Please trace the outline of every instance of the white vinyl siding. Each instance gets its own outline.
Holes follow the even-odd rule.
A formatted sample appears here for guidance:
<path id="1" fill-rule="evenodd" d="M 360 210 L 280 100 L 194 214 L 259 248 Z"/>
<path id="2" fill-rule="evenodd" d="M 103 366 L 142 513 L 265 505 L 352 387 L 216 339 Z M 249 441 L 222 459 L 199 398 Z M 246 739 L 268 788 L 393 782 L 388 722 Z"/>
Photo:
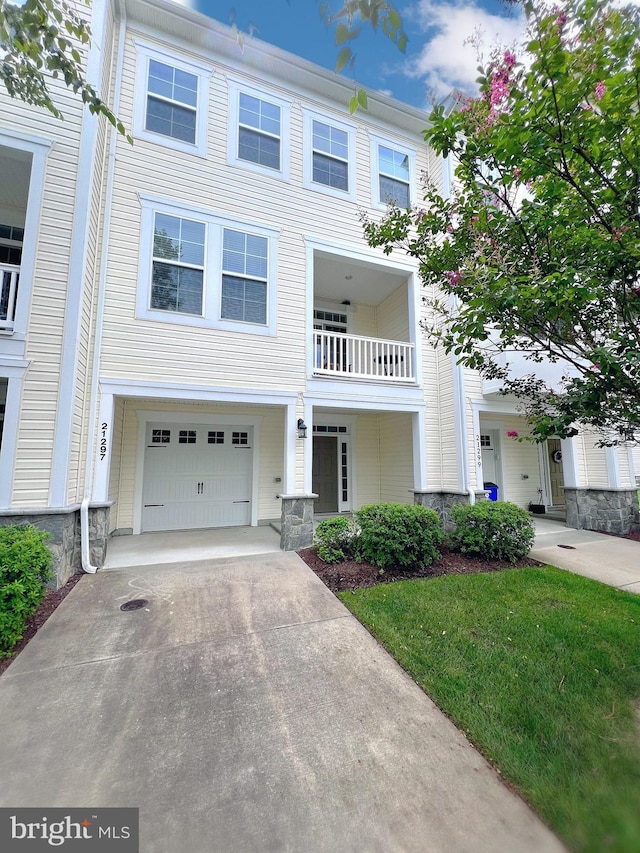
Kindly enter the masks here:
<path id="1" fill-rule="evenodd" d="M 384 412 L 379 415 L 380 463 L 380 501 L 407 504 L 413 504 L 413 486 L 414 482 L 412 442 L 412 415 L 405 413 Z"/>

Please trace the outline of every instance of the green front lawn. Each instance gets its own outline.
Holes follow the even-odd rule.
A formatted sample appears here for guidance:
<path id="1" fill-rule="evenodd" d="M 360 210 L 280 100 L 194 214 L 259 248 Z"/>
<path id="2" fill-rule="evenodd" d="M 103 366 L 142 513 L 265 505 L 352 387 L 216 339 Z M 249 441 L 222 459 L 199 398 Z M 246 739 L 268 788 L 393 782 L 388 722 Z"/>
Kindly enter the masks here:
<path id="1" fill-rule="evenodd" d="M 572 850 L 580 851 L 640 851 L 640 597 L 549 567 L 399 582 L 339 594 L 343 602 L 496 766 Z"/>

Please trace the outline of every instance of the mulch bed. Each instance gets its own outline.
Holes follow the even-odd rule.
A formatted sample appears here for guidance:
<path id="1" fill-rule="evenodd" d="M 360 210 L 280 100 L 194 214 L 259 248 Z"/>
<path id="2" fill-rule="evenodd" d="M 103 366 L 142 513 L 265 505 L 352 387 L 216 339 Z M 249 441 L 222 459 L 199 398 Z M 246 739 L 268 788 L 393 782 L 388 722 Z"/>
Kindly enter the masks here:
<path id="1" fill-rule="evenodd" d="M 57 590 L 47 590 L 43 599 L 28 623 L 22 638 L 14 647 L 10 657 L 0 657 L 0 675 L 7 669 L 19 653 L 35 635 L 53 612 L 79 581 L 84 574 L 80 573 L 72 576 L 63 587 Z"/>
<path id="2" fill-rule="evenodd" d="M 357 563 L 353 561 L 336 564 L 328 564 L 319 557 L 316 548 L 309 548 L 298 551 L 299 556 L 312 569 L 331 591 L 338 592 L 415 578 L 431 578 L 451 574 L 463 574 L 498 571 L 514 568 L 541 565 L 543 564 L 529 558 L 520 561 L 515 564 L 503 562 L 474 559 L 461 554 L 443 549 L 441 558 L 429 567 L 413 570 L 389 569 L 381 573 L 380 569 L 366 562 Z"/>

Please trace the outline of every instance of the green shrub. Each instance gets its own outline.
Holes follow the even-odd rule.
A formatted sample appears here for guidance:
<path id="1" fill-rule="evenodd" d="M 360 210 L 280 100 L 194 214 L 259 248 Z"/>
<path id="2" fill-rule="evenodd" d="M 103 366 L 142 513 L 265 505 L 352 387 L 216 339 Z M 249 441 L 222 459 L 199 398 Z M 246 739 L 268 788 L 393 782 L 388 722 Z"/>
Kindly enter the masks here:
<path id="1" fill-rule="evenodd" d="M 455 506 L 452 511 L 452 517 L 456 526 L 450 536 L 450 544 L 452 548 L 470 556 L 491 560 L 502 560 L 514 563 L 528 554 L 533 544 L 535 533 L 533 521 L 525 510 L 512 503 L 506 502 L 493 502 L 485 500 L 472 505 Z"/>
<path id="2" fill-rule="evenodd" d="M 391 567 L 408 568 L 420 568 L 431 564 L 440 556 L 439 547 L 444 538 L 444 531 L 439 517 L 435 511 L 419 505 L 408 505 L 392 503 L 363 506 L 356 514 L 360 529 L 359 546 L 362 557 L 374 565 L 384 570 Z"/>
<path id="3" fill-rule="evenodd" d="M 317 551 L 319 556 L 327 563 L 336 563 L 358 558 L 358 527 L 351 517 L 338 516 L 319 522 L 315 532 L 315 537 L 318 544 Z"/>
<path id="4" fill-rule="evenodd" d="M 6 656 L 21 638 L 28 621 L 33 614 L 44 595 L 47 582 L 52 575 L 49 570 L 51 554 L 45 543 L 49 535 L 29 525 L 0 527 L 0 656 Z"/>

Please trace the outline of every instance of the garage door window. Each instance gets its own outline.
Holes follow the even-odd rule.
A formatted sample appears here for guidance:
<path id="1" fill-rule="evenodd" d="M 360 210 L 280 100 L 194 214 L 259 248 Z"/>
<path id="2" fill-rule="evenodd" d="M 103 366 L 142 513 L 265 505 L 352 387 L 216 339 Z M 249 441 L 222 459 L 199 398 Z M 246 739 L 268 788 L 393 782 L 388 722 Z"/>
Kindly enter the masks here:
<path id="1" fill-rule="evenodd" d="M 248 432 L 232 432 L 232 444 L 240 446 L 248 446 Z"/>
<path id="2" fill-rule="evenodd" d="M 152 444 L 166 444 L 170 443 L 170 430 L 158 429 L 154 429 L 152 432 Z"/>
<path id="3" fill-rule="evenodd" d="M 179 430 L 179 444 L 196 444 L 196 431 L 188 430 Z"/>
<path id="4" fill-rule="evenodd" d="M 224 432 L 220 431 L 208 431 L 208 444 L 224 444 Z"/>

